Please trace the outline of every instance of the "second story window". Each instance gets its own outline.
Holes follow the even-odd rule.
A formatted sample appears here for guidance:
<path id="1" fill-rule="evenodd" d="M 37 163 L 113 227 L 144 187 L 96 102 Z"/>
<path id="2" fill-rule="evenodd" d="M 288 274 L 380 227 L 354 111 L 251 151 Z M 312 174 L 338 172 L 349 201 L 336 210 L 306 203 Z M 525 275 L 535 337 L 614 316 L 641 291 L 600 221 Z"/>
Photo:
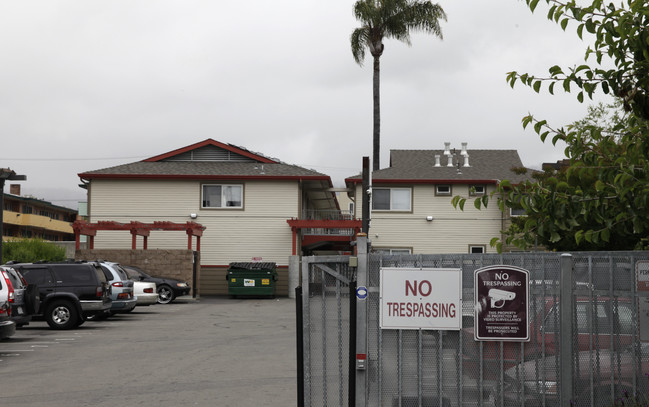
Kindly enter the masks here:
<path id="1" fill-rule="evenodd" d="M 436 185 L 435 194 L 439 196 L 450 196 L 452 192 L 452 190 L 451 185 Z"/>
<path id="2" fill-rule="evenodd" d="M 393 211 L 411 211 L 411 188 L 372 188 L 372 210 Z"/>
<path id="3" fill-rule="evenodd" d="M 221 185 L 206 184 L 202 186 L 202 208 L 243 208 L 243 185 L 231 185 L 227 184 Z"/>

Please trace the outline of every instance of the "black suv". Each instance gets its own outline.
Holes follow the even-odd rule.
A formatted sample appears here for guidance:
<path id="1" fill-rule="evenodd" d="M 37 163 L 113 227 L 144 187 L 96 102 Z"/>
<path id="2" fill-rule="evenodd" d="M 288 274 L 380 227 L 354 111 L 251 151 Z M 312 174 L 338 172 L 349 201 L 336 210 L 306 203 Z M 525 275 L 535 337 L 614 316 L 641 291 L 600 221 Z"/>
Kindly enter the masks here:
<path id="1" fill-rule="evenodd" d="M 38 316 L 43 317 L 50 327 L 54 329 L 70 329 L 81 325 L 88 317 L 96 314 L 103 313 L 111 308 L 111 288 L 99 264 L 95 262 L 85 263 L 38 263 L 10 264 L 13 268 L 19 271 L 27 282 L 38 286 L 41 303 Z"/>

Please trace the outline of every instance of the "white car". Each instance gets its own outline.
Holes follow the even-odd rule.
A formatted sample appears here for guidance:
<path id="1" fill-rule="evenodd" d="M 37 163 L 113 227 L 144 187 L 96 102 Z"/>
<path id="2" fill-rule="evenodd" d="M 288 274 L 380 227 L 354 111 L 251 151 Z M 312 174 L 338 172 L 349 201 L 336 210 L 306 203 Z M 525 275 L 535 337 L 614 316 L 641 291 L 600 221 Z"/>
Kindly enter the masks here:
<path id="1" fill-rule="evenodd" d="M 134 281 L 134 294 L 137 300 L 137 306 L 146 306 L 156 304 L 159 296 L 157 292 L 157 288 L 155 283 L 151 282 L 139 281 Z"/>
<path id="2" fill-rule="evenodd" d="M 3 278 L 0 281 L 0 339 L 8 338 L 14 335 L 16 330 L 16 325 L 14 321 L 10 320 L 11 312 L 11 306 L 9 302 L 9 295 L 10 291 L 13 291 L 13 287 L 9 287 L 10 281 Z"/>

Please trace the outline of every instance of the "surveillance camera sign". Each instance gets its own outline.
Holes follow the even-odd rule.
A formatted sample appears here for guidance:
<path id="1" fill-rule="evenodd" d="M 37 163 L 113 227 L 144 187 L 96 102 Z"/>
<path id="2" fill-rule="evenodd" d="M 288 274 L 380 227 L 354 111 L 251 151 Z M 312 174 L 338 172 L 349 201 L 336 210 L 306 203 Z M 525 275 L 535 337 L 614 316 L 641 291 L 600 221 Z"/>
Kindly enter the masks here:
<path id="1" fill-rule="evenodd" d="M 475 310 L 475 339 L 482 341 L 494 340 L 505 341 L 530 341 L 529 326 L 529 271 L 514 266 L 492 266 L 476 270 L 474 274 Z"/>

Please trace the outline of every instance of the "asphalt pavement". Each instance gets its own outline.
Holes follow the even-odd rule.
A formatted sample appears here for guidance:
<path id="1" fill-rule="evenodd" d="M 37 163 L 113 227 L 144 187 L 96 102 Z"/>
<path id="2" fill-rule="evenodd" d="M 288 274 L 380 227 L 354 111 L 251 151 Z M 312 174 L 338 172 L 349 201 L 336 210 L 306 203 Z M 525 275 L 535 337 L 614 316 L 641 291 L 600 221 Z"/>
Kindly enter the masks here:
<path id="1" fill-rule="evenodd" d="M 77 329 L 66 331 L 50 330 L 45 322 L 37 321 L 17 330 L 15 337 L 0 342 L 0 406 L 58 407 L 97 406 L 290 406 L 296 404 L 295 300 L 287 298 L 269 299 L 262 298 L 232 299 L 221 297 L 203 297 L 199 299 L 181 298 L 170 304 L 135 308 L 133 313 L 118 315 L 103 321 L 87 321 Z"/>

